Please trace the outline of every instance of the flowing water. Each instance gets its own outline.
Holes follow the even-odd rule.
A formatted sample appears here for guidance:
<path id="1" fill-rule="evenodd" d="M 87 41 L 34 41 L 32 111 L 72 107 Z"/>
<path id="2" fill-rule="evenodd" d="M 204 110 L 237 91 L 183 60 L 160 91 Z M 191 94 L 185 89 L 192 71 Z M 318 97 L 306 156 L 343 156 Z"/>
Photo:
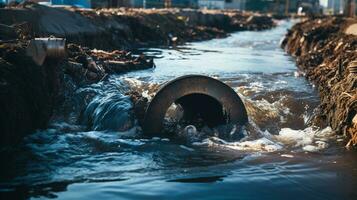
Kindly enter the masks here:
<path id="1" fill-rule="evenodd" d="M 275 29 L 258 32 L 237 32 L 227 38 L 189 44 L 171 49 L 140 49 L 148 55 L 153 56 L 157 67 L 153 69 L 112 76 L 100 83 L 76 90 L 76 94 L 61 111 L 64 116 L 57 116 L 48 130 L 40 131 L 26 138 L 22 145 L 1 150 L 2 164 L 0 175 L 0 196 L 12 195 L 25 198 L 98 199 L 321 199 L 357 199 L 357 167 L 356 152 L 345 150 L 338 141 L 343 140 L 328 127 L 314 127 L 310 123 L 319 101 L 318 95 L 313 85 L 306 81 L 297 70 L 294 60 L 279 48 L 279 42 L 293 22 L 283 21 Z M 131 110 L 132 103 L 125 93 L 132 88 L 147 95 L 158 85 L 176 77 L 187 74 L 202 74 L 214 77 L 231 86 L 243 99 L 249 113 L 249 122 L 238 139 L 222 138 L 219 134 L 191 142 L 181 143 L 165 138 L 147 138 L 143 135 Z"/>

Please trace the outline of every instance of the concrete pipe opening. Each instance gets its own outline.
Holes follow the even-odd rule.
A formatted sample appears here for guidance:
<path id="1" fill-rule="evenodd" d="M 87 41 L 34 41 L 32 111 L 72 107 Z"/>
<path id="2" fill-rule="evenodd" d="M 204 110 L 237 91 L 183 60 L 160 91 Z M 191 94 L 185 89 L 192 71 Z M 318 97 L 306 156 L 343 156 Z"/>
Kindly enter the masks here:
<path id="1" fill-rule="evenodd" d="M 162 134 L 163 130 L 163 122 L 169 108 L 175 105 L 181 109 L 182 113 L 182 120 L 189 124 L 203 123 L 209 127 L 213 127 L 224 124 L 232 123 L 242 125 L 248 121 L 246 109 L 238 94 L 231 88 L 227 85 L 220 81 L 206 76 L 198 75 L 189 75 L 177 78 L 169 82 L 162 86 L 150 103 L 146 111 L 143 126 L 143 130 L 145 134 L 153 136 Z"/>

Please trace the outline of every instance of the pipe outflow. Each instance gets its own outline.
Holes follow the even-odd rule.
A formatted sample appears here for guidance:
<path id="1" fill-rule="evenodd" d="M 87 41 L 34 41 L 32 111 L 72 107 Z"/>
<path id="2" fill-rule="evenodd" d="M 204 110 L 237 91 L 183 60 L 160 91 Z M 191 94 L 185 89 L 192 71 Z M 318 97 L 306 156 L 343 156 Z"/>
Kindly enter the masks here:
<path id="1" fill-rule="evenodd" d="M 65 48 L 66 40 L 62 38 L 36 38 L 32 40 L 31 40 L 27 49 L 27 55 L 31 57 L 36 64 L 42 66 L 46 58 L 52 58 L 56 59 L 65 57 L 65 52 L 66 54 Z"/>
<path id="2" fill-rule="evenodd" d="M 144 133 L 150 135 L 157 135 L 162 133 L 163 127 L 163 123 L 167 110 L 173 103 L 178 104 L 183 108 L 183 116 L 188 120 L 193 120 L 194 117 L 198 115 L 202 118 L 207 125 L 213 127 L 218 125 L 231 123 L 234 124 L 244 125 L 248 120 L 246 109 L 242 101 L 236 92 L 231 87 L 216 79 L 210 77 L 199 75 L 187 75 L 175 79 L 162 86 L 150 103 L 146 111 L 143 126 Z"/>

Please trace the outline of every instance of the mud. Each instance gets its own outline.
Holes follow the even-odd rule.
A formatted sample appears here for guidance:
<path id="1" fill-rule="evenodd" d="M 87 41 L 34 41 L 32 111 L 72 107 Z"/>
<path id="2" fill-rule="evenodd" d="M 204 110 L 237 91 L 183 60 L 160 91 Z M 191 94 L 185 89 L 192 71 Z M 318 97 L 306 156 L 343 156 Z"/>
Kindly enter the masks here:
<path id="1" fill-rule="evenodd" d="M 346 29 L 357 23 L 357 19 L 351 19 L 339 17 L 325 17 L 327 18 L 309 19 L 295 25 L 287 34 L 282 43 L 282 47 L 289 53 L 295 57 L 301 74 L 306 76 L 317 88 L 320 94 L 321 101 L 316 118 L 315 123 L 326 121 L 330 126 L 340 134 L 344 134 L 348 139 L 345 146 L 351 147 L 357 145 L 357 77 L 349 67 L 353 61 L 357 59 L 357 36 L 346 33 Z"/>
<path id="2" fill-rule="evenodd" d="M 1 126 L 1 144 L 10 144 L 15 142 L 28 133 L 39 128 L 45 128 L 52 113 L 53 107 L 57 99 L 59 78 L 57 73 L 59 66 L 55 63 L 47 62 L 42 66 L 38 66 L 33 62 L 31 58 L 24 56 L 26 43 L 8 43 L 6 44 L 0 44 L 0 108 L 1 112 L 0 116 Z"/>
<path id="3" fill-rule="evenodd" d="M 101 50 L 92 49 L 74 44 L 67 44 L 67 57 L 59 60 L 47 59 L 42 66 L 37 65 L 30 57 L 26 56 L 26 51 L 29 41 L 18 38 L 0 43 L 0 114 L 1 144 L 12 144 L 18 142 L 23 137 L 37 129 L 47 128 L 49 122 L 55 111 L 69 99 L 74 95 L 76 89 L 105 79 L 108 75 L 113 74 L 154 67 L 153 60 L 142 55 L 132 55 L 131 51 L 117 50 L 108 52 Z"/>

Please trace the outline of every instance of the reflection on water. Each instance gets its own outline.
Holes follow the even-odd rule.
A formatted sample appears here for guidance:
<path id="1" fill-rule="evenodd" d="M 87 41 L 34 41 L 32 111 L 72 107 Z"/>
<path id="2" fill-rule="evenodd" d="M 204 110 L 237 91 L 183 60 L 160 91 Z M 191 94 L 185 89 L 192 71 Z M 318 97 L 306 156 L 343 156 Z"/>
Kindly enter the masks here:
<path id="1" fill-rule="evenodd" d="M 347 152 L 335 141 L 340 139 L 327 127 L 311 127 L 310 122 L 319 100 L 316 91 L 304 78 L 296 76 L 296 67 L 293 59 L 284 53 L 279 47 L 279 42 L 292 22 L 282 22 L 279 26 L 271 30 L 259 32 L 238 32 L 225 39 L 218 39 L 196 43 L 169 49 L 144 49 L 138 50 L 154 57 L 157 67 L 153 69 L 120 75 L 112 76 L 107 80 L 76 91 L 76 96 L 68 102 L 65 115 L 56 117 L 49 129 L 38 132 L 26 138 L 21 146 L 1 148 L 0 155 L 3 161 L 0 176 L 0 196 L 43 198 L 84 199 L 211 199 L 355 199 L 357 184 L 357 164 L 355 152 Z M 125 93 L 132 88 L 147 93 L 158 85 L 171 79 L 185 74 L 205 74 L 219 79 L 231 86 L 244 100 L 251 120 L 244 130 L 245 138 L 234 141 L 227 141 L 217 137 L 208 137 L 190 144 L 184 144 L 165 138 L 144 138 L 131 110 L 132 105 Z"/>

